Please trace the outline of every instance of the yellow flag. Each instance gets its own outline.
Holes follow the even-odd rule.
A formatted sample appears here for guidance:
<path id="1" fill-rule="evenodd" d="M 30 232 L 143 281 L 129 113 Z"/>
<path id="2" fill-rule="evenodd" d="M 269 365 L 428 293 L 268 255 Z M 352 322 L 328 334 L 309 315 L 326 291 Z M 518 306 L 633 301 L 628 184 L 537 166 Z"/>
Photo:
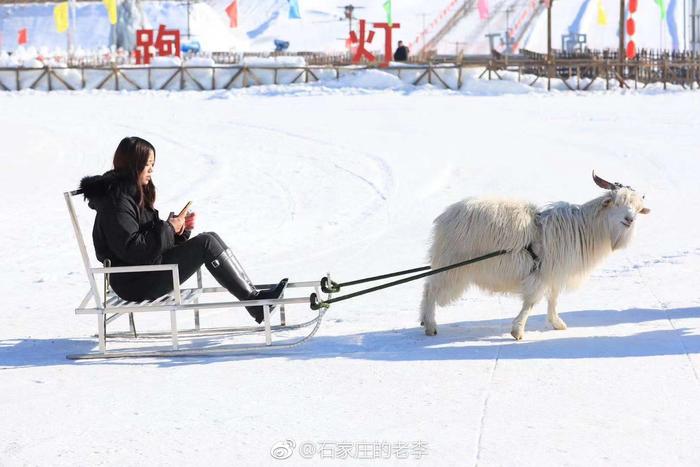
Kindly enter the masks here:
<path id="1" fill-rule="evenodd" d="M 54 17 L 56 28 L 59 33 L 65 32 L 68 28 L 69 24 L 69 17 L 68 2 L 58 3 L 54 8 Z"/>
<path id="2" fill-rule="evenodd" d="M 604 8 L 603 10 L 602 0 L 598 0 L 598 20 L 597 18 L 598 25 L 603 26 L 607 25 L 608 21 L 607 22 L 607 18 Z"/>
<path id="3" fill-rule="evenodd" d="M 117 0 L 101 0 L 106 7 L 110 24 L 117 24 Z"/>

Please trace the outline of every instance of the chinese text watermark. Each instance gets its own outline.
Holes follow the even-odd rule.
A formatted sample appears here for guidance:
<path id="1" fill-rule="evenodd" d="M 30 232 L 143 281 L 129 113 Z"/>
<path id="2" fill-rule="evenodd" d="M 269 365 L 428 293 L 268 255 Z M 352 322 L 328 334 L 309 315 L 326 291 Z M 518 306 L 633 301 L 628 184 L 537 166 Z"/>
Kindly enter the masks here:
<path id="1" fill-rule="evenodd" d="M 281 460 L 289 459 L 294 455 L 306 459 L 318 458 L 325 459 L 420 459 L 426 456 L 428 452 L 428 443 L 421 440 L 409 442 L 399 441 L 322 441 L 316 442 L 306 441 L 298 443 L 291 439 L 287 439 L 273 444 L 270 451 L 272 457 Z"/>

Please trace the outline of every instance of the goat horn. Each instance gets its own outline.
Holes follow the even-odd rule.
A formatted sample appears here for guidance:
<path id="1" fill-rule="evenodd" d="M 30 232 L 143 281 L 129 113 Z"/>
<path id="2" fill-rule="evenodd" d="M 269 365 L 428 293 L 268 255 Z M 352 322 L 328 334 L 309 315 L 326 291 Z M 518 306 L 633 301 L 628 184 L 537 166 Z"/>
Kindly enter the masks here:
<path id="1" fill-rule="evenodd" d="M 599 177 L 595 174 L 595 171 L 593 171 L 592 174 L 594 182 L 600 187 L 607 190 L 615 190 L 619 187 L 617 185 L 609 182 Z"/>

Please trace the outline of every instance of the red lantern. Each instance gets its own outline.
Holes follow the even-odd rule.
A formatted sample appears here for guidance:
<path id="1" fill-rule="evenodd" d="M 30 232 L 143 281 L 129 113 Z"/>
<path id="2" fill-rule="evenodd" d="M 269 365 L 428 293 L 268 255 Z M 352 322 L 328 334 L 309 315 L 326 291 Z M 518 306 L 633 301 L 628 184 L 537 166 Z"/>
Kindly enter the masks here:
<path id="1" fill-rule="evenodd" d="M 637 10 L 638 4 L 638 0 L 629 0 L 629 4 L 628 8 L 630 13 L 635 13 Z"/>
<path id="2" fill-rule="evenodd" d="M 634 59 L 636 55 L 636 45 L 634 41 L 630 40 L 627 45 L 626 54 L 626 55 L 628 59 Z"/>
<path id="3" fill-rule="evenodd" d="M 628 18 L 626 23 L 626 27 L 627 35 L 632 37 L 635 33 L 635 22 L 633 18 Z"/>

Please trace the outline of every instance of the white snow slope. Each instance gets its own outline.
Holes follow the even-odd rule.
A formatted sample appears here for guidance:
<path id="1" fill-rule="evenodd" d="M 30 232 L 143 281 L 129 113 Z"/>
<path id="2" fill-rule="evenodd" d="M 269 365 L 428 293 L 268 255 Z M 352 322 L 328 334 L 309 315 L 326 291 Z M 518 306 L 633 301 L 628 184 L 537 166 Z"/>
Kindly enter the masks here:
<path id="1" fill-rule="evenodd" d="M 700 267 L 698 158 L 700 96 L 693 93 L 640 94 L 616 93 L 467 96 L 427 89 L 380 91 L 299 86 L 226 92 L 136 93 L 0 93 L 1 189 L 3 207 L 0 336 L 0 465 L 414 465 L 603 465 L 692 466 L 700 462 L 700 296 L 697 286 Z M 197 232 L 215 230 L 229 243 L 256 282 L 313 280 L 330 271 L 339 282 L 424 264 L 432 220 L 449 204 L 465 197 L 495 194 L 521 197 L 541 203 L 560 199 L 581 203 L 602 193 L 591 181 L 591 170 L 644 191 L 651 214 L 640 219 L 633 246 L 610 257 L 582 289 L 564 296 L 559 306 L 570 329 L 556 332 L 546 324 L 541 303 L 529 321 L 524 341 L 516 342 L 507 333 L 520 305 L 516 299 L 471 291 L 454 305 L 438 310 L 439 335 L 427 338 L 417 322 L 420 281 L 332 305 L 318 334 L 308 345 L 277 354 L 219 358 L 181 358 L 75 363 L 64 355 L 94 349 L 95 318 L 73 315 L 88 287 L 62 196 L 84 176 L 107 170 L 119 139 L 137 134 L 153 142 L 158 151 L 154 177 L 159 190 L 157 206 L 165 214 L 193 200 L 198 216 Z M 396 447 L 386 459 L 322 459 L 345 441 L 357 449 L 363 441 Z M 244 311 L 221 310 L 203 314 L 202 322 L 250 323 Z M 169 327 L 168 313 L 136 318 L 139 330 Z M 288 438 L 297 446 L 287 461 L 273 460 L 270 449 Z M 93 213 L 77 198 L 84 231 L 89 235 Z M 288 309 L 288 320 L 298 320 L 310 314 L 302 305 Z M 304 460 L 297 448 L 307 442 L 320 451 Z M 417 441 L 428 447 L 421 459 L 413 458 Z M 205 271 L 205 284 L 215 284 Z"/>

